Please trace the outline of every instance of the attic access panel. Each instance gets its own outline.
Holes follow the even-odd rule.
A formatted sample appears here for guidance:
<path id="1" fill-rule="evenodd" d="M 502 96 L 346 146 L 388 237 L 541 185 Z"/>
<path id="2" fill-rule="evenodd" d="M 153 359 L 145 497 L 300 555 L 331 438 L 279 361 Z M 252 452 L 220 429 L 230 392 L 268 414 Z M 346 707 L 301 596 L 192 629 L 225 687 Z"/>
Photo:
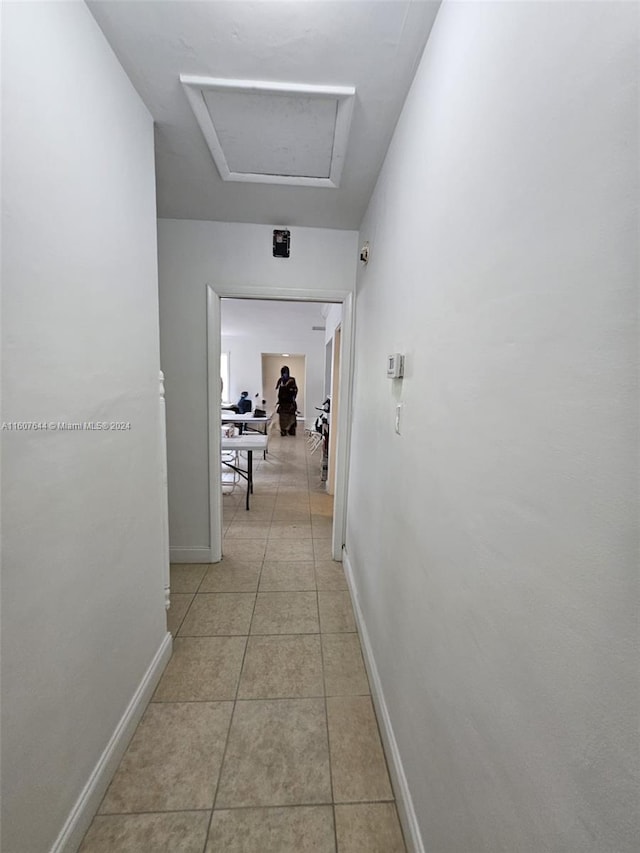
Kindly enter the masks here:
<path id="1" fill-rule="evenodd" d="M 222 179 L 226 181 L 332 187 L 339 185 L 347 147 L 355 92 L 355 87 L 318 86 L 257 81 L 244 81 L 181 75 L 180 79 Z"/>

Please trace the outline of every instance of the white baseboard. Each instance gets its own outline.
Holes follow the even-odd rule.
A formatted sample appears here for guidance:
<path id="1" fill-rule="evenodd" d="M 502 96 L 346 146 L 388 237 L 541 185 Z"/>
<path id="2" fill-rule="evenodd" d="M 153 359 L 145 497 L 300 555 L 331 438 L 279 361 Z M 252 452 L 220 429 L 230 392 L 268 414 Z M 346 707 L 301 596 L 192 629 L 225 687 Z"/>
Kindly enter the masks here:
<path id="1" fill-rule="evenodd" d="M 369 677 L 372 694 L 387 758 L 400 820 L 402 825 L 406 843 L 410 853 L 426 853 L 422 839 L 399 750 L 391 722 L 365 621 L 359 603 L 351 562 L 345 547 L 343 551 L 343 565 L 353 604 L 354 612 L 361 641 L 364 660 Z"/>
<path id="2" fill-rule="evenodd" d="M 202 547 L 170 547 L 170 563 L 211 563 L 211 552 L 210 548 Z"/>
<path id="3" fill-rule="evenodd" d="M 167 633 L 143 677 L 129 704 L 98 761 L 59 835 L 49 853 L 76 853 L 89 827 L 133 734 L 135 729 L 149 702 L 172 653 L 172 635 Z"/>

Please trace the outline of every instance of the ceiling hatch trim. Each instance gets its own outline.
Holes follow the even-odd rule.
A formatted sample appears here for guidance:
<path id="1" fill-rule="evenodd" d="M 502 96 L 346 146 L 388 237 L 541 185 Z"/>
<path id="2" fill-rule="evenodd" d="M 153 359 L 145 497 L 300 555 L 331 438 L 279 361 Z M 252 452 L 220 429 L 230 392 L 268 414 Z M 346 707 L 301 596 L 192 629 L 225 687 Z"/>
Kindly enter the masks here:
<path id="1" fill-rule="evenodd" d="M 356 89 L 352 86 L 330 86 L 247 80 L 235 80 L 180 74 L 180 80 L 222 179 L 227 181 L 335 188 L 339 186 L 347 149 Z"/>

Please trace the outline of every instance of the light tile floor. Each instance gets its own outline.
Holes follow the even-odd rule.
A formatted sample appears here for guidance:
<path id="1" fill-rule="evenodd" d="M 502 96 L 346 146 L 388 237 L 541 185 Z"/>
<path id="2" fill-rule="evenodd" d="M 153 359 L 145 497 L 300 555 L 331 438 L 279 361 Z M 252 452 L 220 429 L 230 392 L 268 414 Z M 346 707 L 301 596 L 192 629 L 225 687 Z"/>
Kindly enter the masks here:
<path id="1" fill-rule="evenodd" d="M 342 565 L 330 559 L 332 501 L 319 479 L 320 456 L 308 454 L 304 435 L 282 437 L 274 433 L 266 461 L 255 462 L 255 488 L 249 513 L 244 509 L 243 484 L 224 499 L 224 558 L 219 565 L 173 565 L 171 606 L 167 621 L 174 638 L 174 653 L 83 842 L 80 853 L 348 853 L 401 853 L 405 850 Z"/>

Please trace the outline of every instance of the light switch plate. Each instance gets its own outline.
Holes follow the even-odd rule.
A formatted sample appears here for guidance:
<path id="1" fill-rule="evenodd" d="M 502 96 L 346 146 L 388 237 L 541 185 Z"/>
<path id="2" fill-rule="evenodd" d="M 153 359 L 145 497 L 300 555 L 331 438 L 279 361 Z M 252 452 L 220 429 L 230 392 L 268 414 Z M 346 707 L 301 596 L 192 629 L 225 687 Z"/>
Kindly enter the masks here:
<path id="1" fill-rule="evenodd" d="M 402 403 L 401 403 L 396 406 L 395 423 L 395 430 L 396 434 L 401 435 L 401 422 L 400 424 L 401 419 Z"/>
<path id="2" fill-rule="evenodd" d="M 404 374 L 404 356 L 399 353 L 389 354 L 387 361 L 387 377 L 393 379 L 398 378 L 402 378 Z"/>

